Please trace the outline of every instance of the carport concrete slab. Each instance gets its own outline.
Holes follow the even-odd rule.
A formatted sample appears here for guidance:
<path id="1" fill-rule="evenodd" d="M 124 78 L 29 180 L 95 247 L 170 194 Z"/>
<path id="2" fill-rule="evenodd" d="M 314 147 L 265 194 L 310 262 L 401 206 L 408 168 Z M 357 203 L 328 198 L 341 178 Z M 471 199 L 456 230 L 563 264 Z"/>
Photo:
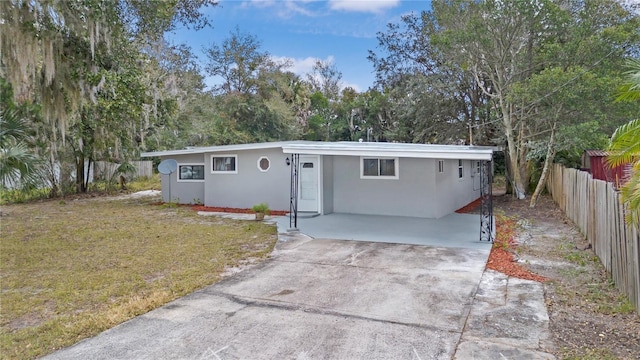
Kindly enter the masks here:
<path id="1" fill-rule="evenodd" d="M 451 359 L 454 355 L 489 253 L 489 249 L 436 249 L 428 247 L 331 240 L 310 240 L 301 236 L 302 240 L 292 240 L 278 246 L 273 258 L 264 263 L 125 323 L 92 338 L 50 355 L 50 359 L 268 359 L 280 358 L 293 359 Z"/>
<path id="2" fill-rule="evenodd" d="M 368 215 L 336 213 L 312 217 L 298 216 L 298 230 L 314 238 L 318 238 L 380 242 L 447 247 L 486 249 L 491 247 L 491 243 L 479 241 L 480 235 L 480 216 L 476 214 L 463 214 L 453 213 L 438 219 L 411 217 Z M 280 232 L 284 232 L 291 227 L 289 217 L 275 218 Z"/>

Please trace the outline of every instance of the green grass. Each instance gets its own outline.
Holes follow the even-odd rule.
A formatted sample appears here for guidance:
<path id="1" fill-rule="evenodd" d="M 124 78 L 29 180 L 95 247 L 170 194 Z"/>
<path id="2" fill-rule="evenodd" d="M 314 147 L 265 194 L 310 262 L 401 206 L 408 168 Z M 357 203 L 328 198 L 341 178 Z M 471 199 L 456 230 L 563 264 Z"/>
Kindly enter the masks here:
<path id="1" fill-rule="evenodd" d="M 0 320 L 0 357 L 5 358 L 34 358 L 72 344 L 179 297 L 218 281 L 225 268 L 237 266 L 250 257 L 265 258 L 271 252 L 277 237 L 275 228 L 261 223 L 233 221 L 214 217 L 200 217 L 186 207 L 165 208 L 140 200 L 108 200 L 101 198 L 63 201 L 53 200 L 36 203 L 2 206 L 0 248 L 1 303 Z"/>
<path id="2" fill-rule="evenodd" d="M 160 174 L 155 174 L 150 177 L 140 177 L 126 184 L 126 190 L 121 190 L 119 184 L 113 182 L 101 181 L 88 184 L 87 194 L 99 195 L 123 193 L 130 193 L 145 190 L 161 190 Z M 60 197 L 60 194 L 52 195 L 51 188 L 40 188 L 38 189 L 30 189 L 26 190 L 18 189 L 0 189 L 0 205 L 25 203 L 52 198 L 53 197 Z M 74 192 L 66 192 L 65 196 L 79 195 Z M 75 191 L 75 189 L 67 189 L 67 191 Z"/>
<path id="3" fill-rule="evenodd" d="M 561 359 L 568 360 L 618 360 L 618 357 L 612 354 L 610 350 L 606 349 L 584 349 L 582 354 L 578 355 L 567 355 Z M 562 349 L 565 351 L 570 351 L 567 349 Z"/>
<path id="4" fill-rule="evenodd" d="M 31 201 L 50 198 L 51 194 L 51 190 L 47 188 L 43 188 L 41 189 L 22 190 L 10 189 L 0 189 L 0 204 L 25 203 Z"/>

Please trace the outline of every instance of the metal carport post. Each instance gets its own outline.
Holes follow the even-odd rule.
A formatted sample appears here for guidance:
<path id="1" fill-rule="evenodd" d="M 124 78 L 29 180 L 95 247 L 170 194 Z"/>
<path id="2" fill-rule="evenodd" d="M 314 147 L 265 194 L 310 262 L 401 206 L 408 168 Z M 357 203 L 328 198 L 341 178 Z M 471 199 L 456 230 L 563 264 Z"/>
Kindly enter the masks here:
<path id="1" fill-rule="evenodd" d="M 298 204 L 298 180 L 299 154 L 295 153 L 296 154 L 291 154 L 290 167 L 291 165 L 291 174 L 290 197 L 290 210 L 289 214 L 290 220 L 290 229 L 297 230 Z"/>
<path id="2" fill-rule="evenodd" d="M 480 226 L 480 241 L 484 241 L 493 242 L 494 240 L 493 232 L 494 228 L 493 216 L 492 191 L 493 169 L 493 160 L 483 160 L 481 168 L 481 203 Z"/>

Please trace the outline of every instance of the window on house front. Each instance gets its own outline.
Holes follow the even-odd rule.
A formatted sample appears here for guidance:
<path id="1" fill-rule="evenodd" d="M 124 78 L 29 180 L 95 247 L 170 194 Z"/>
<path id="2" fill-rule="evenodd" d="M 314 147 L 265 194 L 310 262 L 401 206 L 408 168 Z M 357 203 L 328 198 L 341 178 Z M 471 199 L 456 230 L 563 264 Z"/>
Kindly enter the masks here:
<path id="1" fill-rule="evenodd" d="M 444 173 L 444 160 L 438 160 L 438 173 Z"/>
<path id="2" fill-rule="evenodd" d="M 476 174 L 480 175 L 481 171 L 481 161 L 475 161 L 475 174 Z"/>
<path id="3" fill-rule="evenodd" d="M 458 175 L 459 179 L 462 179 L 464 176 L 464 171 L 463 160 L 459 160 L 458 163 Z"/>
<path id="4" fill-rule="evenodd" d="M 204 165 L 179 165 L 179 180 L 204 180 Z"/>
<path id="5" fill-rule="evenodd" d="M 211 170 L 212 173 L 237 173 L 237 156 L 235 155 L 215 156 L 215 155 L 211 157 L 211 161 L 212 165 Z"/>
<path id="6" fill-rule="evenodd" d="M 398 179 L 398 158 L 361 158 L 361 178 L 393 179 Z"/>

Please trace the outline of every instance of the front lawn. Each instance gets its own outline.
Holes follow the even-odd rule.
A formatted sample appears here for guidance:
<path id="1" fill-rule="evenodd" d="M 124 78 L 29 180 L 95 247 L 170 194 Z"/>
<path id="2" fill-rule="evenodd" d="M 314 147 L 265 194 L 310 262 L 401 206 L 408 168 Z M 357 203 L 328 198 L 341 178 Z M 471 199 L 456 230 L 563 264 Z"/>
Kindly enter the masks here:
<path id="1" fill-rule="evenodd" d="M 249 259 L 268 257 L 277 239 L 276 228 L 260 223 L 198 216 L 190 208 L 153 205 L 147 199 L 111 200 L 101 198 L 77 200 L 53 200 L 36 203 L 2 206 L 0 221 L 0 353 L 2 358 L 32 358 L 46 354 L 98 333 L 135 316 L 146 312 L 179 297 L 218 281 L 226 268 L 242 265 Z"/>

